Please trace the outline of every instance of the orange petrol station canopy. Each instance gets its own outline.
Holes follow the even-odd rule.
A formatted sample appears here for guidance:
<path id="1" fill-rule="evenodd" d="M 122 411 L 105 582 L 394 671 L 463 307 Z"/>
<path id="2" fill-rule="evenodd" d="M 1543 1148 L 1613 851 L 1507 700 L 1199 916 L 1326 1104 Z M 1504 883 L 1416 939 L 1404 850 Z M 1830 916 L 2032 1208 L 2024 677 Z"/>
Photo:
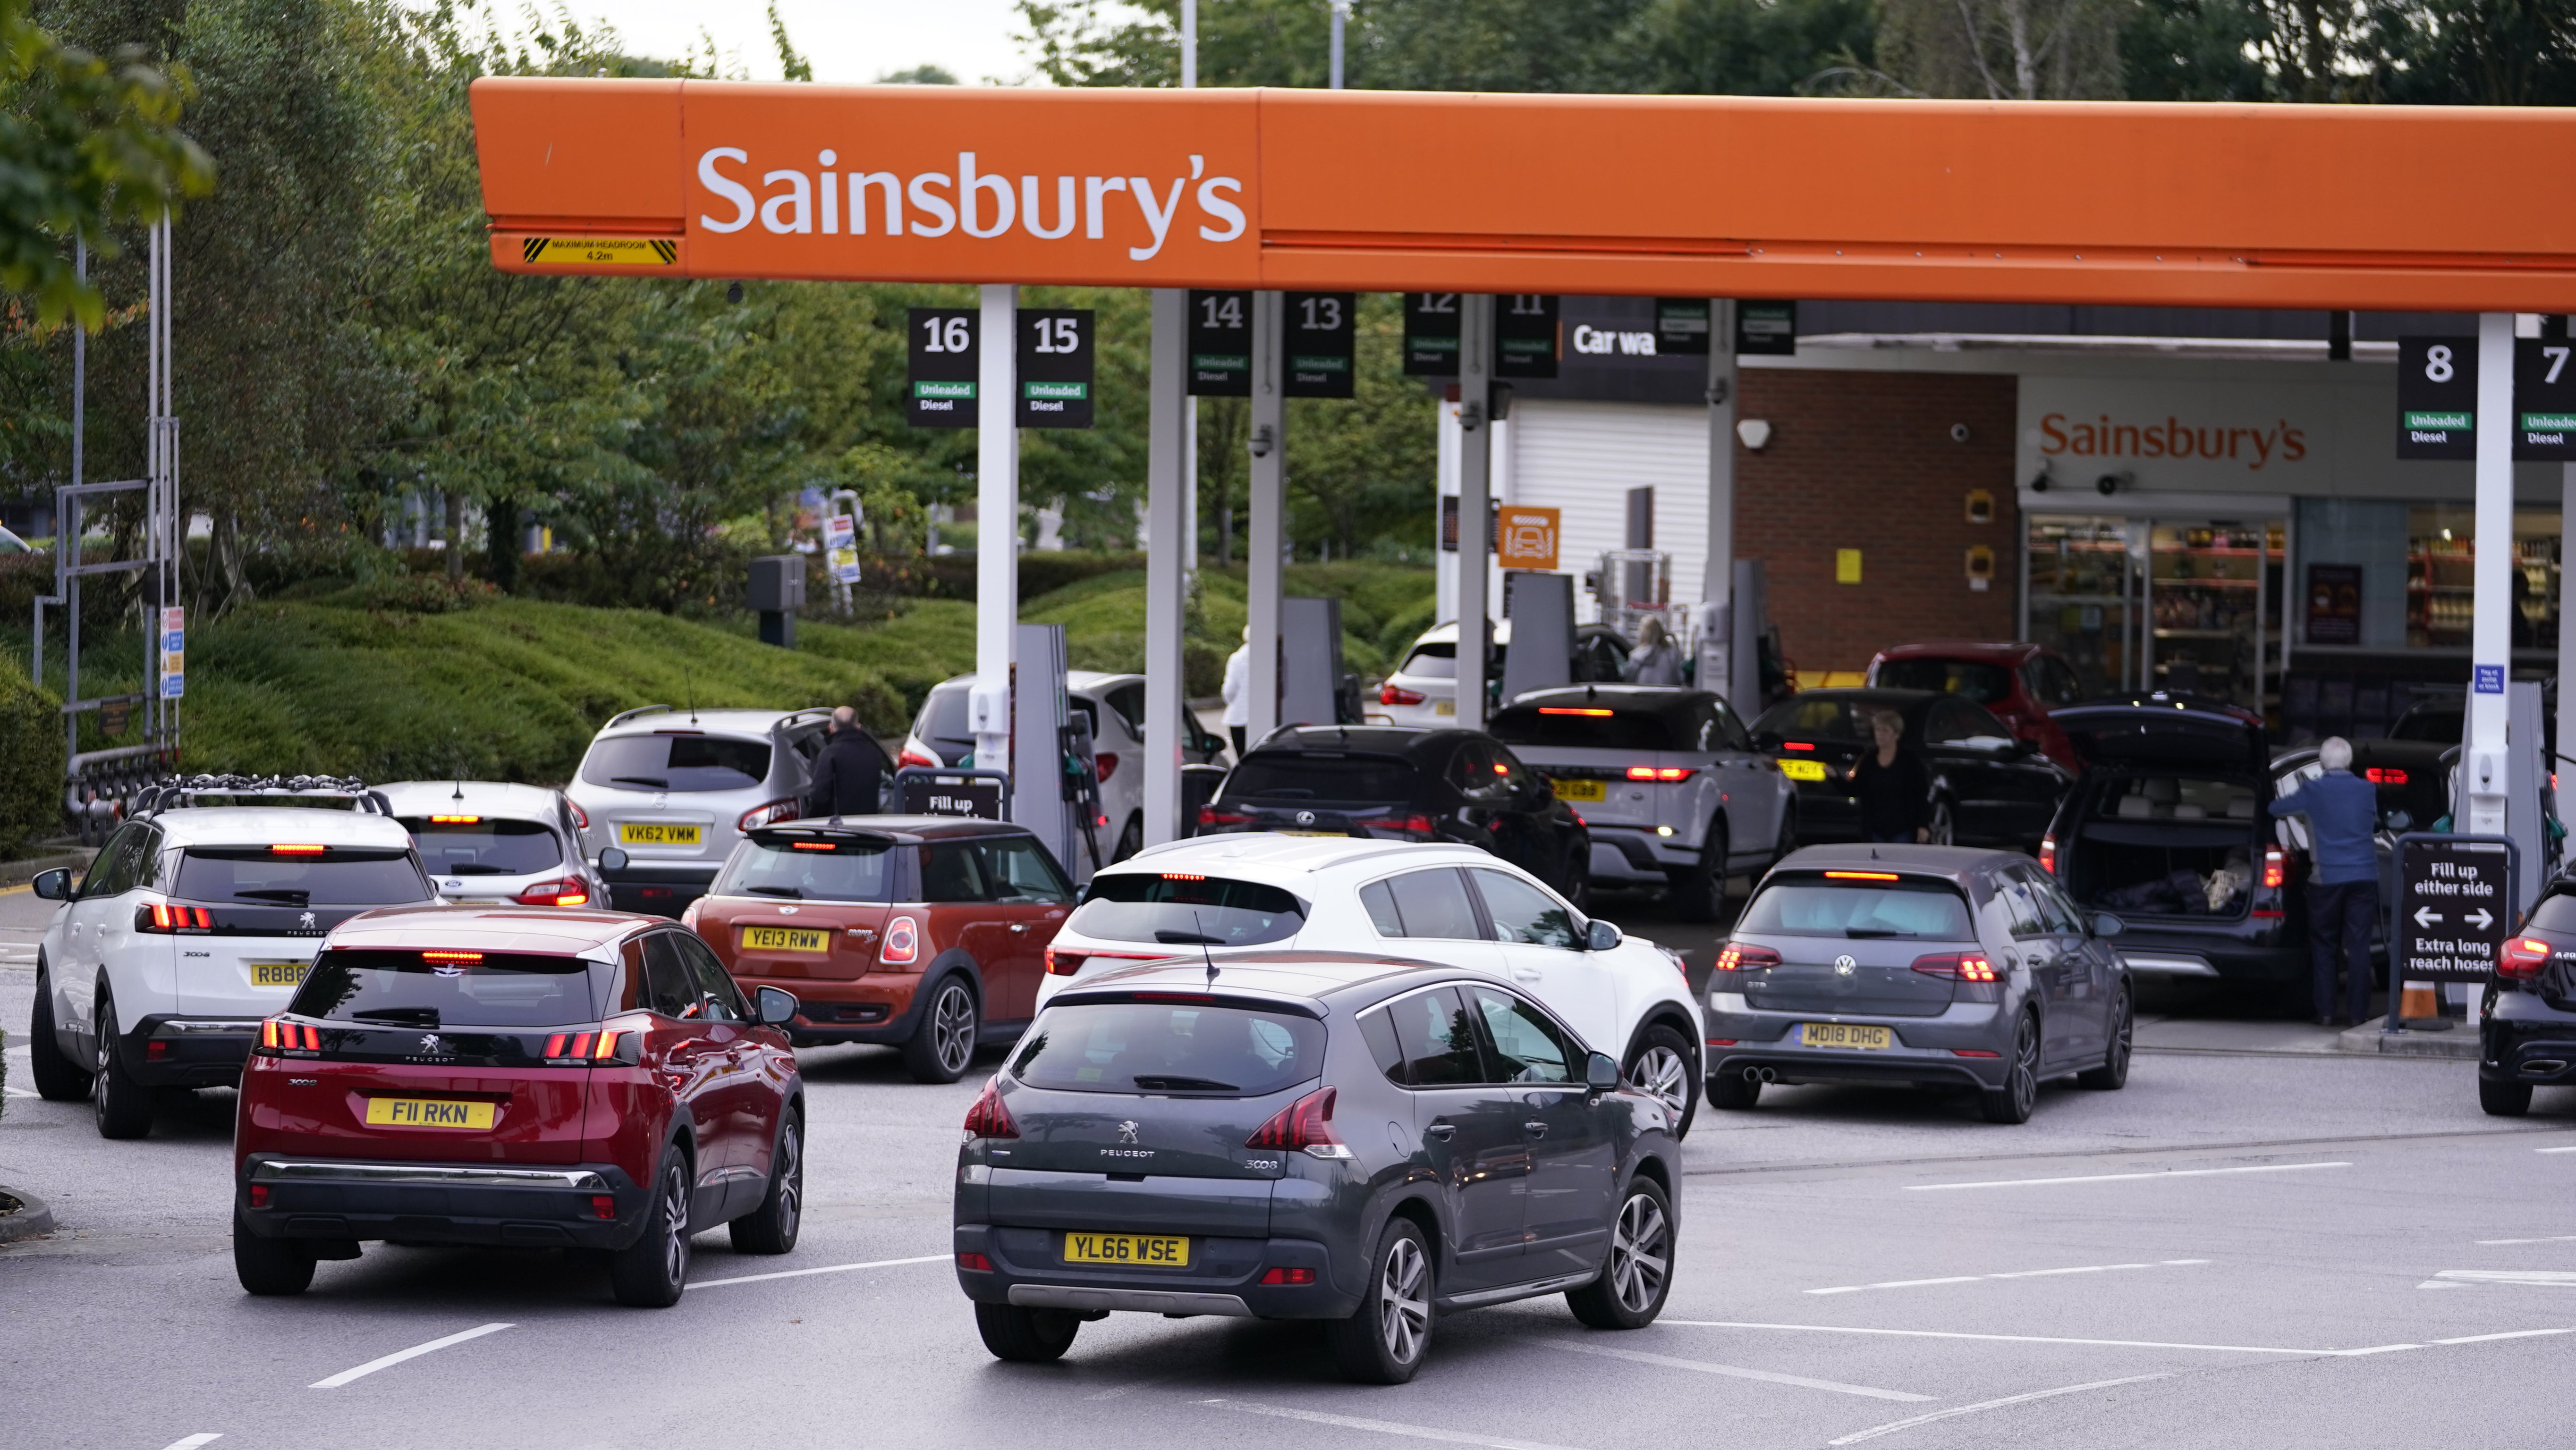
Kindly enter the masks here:
<path id="1" fill-rule="evenodd" d="M 476 81 L 471 96 L 495 264 L 508 271 L 894 281 L 1979 301 L 2431 311 L 2576 311 L 2576 110 L 1489 95 L 1248 89 L 1072 90 L 497 78 Z"/>

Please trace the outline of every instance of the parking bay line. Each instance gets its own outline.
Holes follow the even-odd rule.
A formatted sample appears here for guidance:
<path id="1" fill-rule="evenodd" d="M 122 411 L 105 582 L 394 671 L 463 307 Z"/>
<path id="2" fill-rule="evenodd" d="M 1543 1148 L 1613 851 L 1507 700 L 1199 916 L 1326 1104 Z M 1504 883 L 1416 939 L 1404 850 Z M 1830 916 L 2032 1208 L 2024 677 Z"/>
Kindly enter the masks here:
<path id="1" fill-rule="evenodd" d="M 1638 1351 L 1575 1343 L 1556 1342 L 1554 1348 L 1609 1357 L 1662 1367 L 1900 1402 L 1927 1402 L 1938 1400 L 1936 1396 L 1890 1390 L 1769 1371 L 1666 1356 Z"/>
<path id="2" fill-rule="evenodd" d="M 2153 1172 L 1930 1184 L 1905 1185 L 1906 1191 L 1929 1191 L 2125 1181 L 2342 1168 L 2354 1166 L 2348 1161 L 2239 1166 L 2222 1168 L 2165 1170 Z M 2576 1150 L 2545 1149 L 2541 1152 Z"/>
<path id="3" fill-rule="evenodd" d="M 202 1432 L 190 1435 L 168 1446 L 165 1450 L 197 1450 L 223 1437 L 221 1432 Z"/>
<path id="4" fill-rule="evenodd" d="M 497 1322 L 483 1325 L 393 1353 L 323 1379 L 308 1386 L 316 1389 L 337 1388 L 376 1372 L 424 1355 L 513 1327 L 511 1323 Z"/>
<path id="5" fill-rule="evenodd" d="M 2493 1246 L 2522 1245 L 2576 1241 L 2576 1235 L 2563 1235 L 2534 1238 L 2512 1238 L 2474 1241 L 2477 1246 Z"/>
<path id="6" fill-rule="evenodd" d="M 1932 1412 L 1874 1427 L 1832 1440 L 1827 1444 L 1838 1447 L 1857 1443 L 1925 1423 L 2047 1398 L 2093 1390 L 2170 1378 L 2169 1374 L 2159 1373 L 2122 1378 L 2038 1391 Z"/>
<path id="7" fill-rule="evenodd" d="M 1254 1414 L 1412 1438 L 1487 1447 L 1491 1450 L 1567 1450 L 1567 1447 L 1490 1436 L 1463 1431 L 1218 1398 L 1198 1401 L 1203 1405 L 1216 1406 Z"/>
<path id="8" fill-rule="evenodd" d="M 2436 1280 L 2475 1284 L 2513 1285 L 2543 1287 L 2576 1287 L 2576 1271 L 2550 1270 L 2441 1270 L 2432 1277 Z"/>
<path id="9" fill-rule="evenodd" d="M 691 1282 L 687 1287 L 693 1289 L 760 1282 L 888 1267 L 954 1261 L 954 1254 L 932 1255 L 774 1272 L 723 1279 Z"/>
<path id="10" fill-rule="evenodd" d="M 1664 1318 L 1657 1322 L 1678 1327 L 1707 1327 L 1880 1336 L 2105 1347 L 2121 1347 L 2296 1356 L 2340 1356 L 2371 1352 L 2308 1348 L 2272 1347 L 2016 1335 L 1943 1331 L 1727 1321 L 1693 1321 Z"/>
<path id="11" fill-rule="evenodd" d="M 1833 1295 L 1874 1290 L 1942 1285 L 1983 1281 L 2065 1276 L 2169 1266 L 2196 1266 L 2209 1264 L 2209 1260 L 2169 1260 L 2159 1261 L 2004 1272 L 1979 1275 L 1967 1275 L 1808 1289 L 1802 1292 L 1811 1295 Z"/>

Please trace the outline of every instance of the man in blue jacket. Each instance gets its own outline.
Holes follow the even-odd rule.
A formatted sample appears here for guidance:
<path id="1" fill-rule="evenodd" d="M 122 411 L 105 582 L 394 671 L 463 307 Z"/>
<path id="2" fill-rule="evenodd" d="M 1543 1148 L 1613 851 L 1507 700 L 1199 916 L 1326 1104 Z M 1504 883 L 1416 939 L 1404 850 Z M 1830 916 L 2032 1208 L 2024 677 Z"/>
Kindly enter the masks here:
<path id="1" fill-rule="evenodd" d="M 2367 1015 L 2372 981 L 2369 954 L 2370 933 L 2379 911 L 2379 880 L 2374 838 L 2379 819 L 2377 788 L 2351 772 L 2352 748 L 2342 737 L 2330 737 L 2318 748 L 2322 774 L 2273 799 L 2268 809 L 2273 816 L 2306 815 L 2313 844 L 2315 874 L 2308 891 L 2315 1019 L 2319 1025 L 2348 1027 Z M 2348 969 L 2348 1013 L 2334 1013 L 2338 957 Z"/>

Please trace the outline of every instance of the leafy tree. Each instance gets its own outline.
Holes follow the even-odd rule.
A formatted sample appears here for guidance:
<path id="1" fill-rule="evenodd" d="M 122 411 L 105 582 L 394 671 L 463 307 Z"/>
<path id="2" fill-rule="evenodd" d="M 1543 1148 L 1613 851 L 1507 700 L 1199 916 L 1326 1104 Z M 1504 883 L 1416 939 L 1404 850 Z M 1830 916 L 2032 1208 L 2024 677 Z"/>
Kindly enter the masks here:
<path id="1" fill-rule="evenodd" d="M 1786 95 L 1802 93 L 1829 71 L 1858 72 L 1874 66 L 1877 13 L 1872 0 L 1655 0 L 1632 21 L 1630 35 L 1647 67 L 1648 89 L 1659 93 L 1725 95 Z"/>

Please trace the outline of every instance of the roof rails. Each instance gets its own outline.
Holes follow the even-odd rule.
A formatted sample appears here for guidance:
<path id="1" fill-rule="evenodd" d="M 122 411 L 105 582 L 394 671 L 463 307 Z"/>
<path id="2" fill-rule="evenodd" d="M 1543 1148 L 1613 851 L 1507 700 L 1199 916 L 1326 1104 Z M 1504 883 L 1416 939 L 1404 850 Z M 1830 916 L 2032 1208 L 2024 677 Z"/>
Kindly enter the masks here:
<path id="1" fill-rule="evenodd" d="M 261 796 L 308 799 L 319 796 L 346 796 L 355 810 L 392 816 L 390 801 L 357 777 L 336 777 L 320 775 L 268 776 L 202 774 L 175 776 L 150 784 L 137 793 L 130 815 L 140 817 L 197 805 L 199 795 L 219 795 L 237 798 Z"/>
<path id="2" fill-rule="evenodd" d="M 605 730 L 642 716 L 658 712 L 671 712 L 676 708 L 667 704 L 653 704 L 621 712 L 613 716 L 599 728 Z"/>

